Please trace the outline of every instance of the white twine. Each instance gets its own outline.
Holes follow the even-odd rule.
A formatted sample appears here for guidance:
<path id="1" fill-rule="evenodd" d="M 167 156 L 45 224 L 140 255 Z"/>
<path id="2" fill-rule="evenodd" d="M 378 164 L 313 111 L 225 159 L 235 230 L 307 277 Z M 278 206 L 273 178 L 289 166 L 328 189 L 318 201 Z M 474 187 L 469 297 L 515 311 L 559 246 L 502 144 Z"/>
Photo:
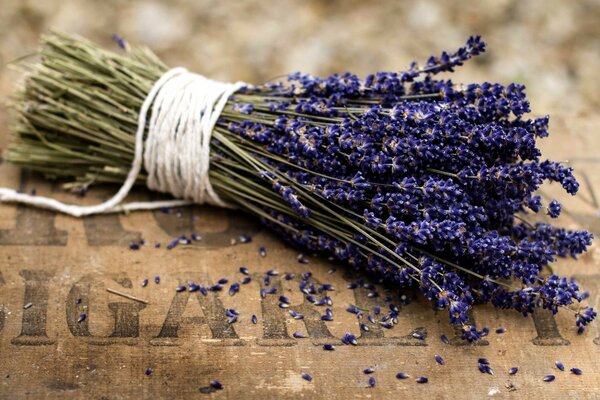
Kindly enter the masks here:
<path id="1" fill-rule="evenodd" d="M 82 206 L 64 203 L 53 198 L 24 194 L 9 188 L 0 188 L 0 202 L 14 202 L 56 211 L 77 217 L 98 214 L 138 210 L 145 210 L 186 205 L 195 203 L 200 204 L 207 203 L 224 207 L 228 205 L 214 192 L 209 180 L 210 144 L 212 131 L 229 97 L 246 83 L 240 82 L 233 84 L 214 81 L 180 67 L 169 70 L 155 83 L 146 98 L 139 112 L 137 130 L 135 136 L 135 150 L 131 168 L 122 186 L 113 197 L 102 203 L 89 206 Z M 179 200 L 173 200 L 123 203 L 139 175 L 143 161 L 148 174 L 147 185 L 150 189 L 171 194 Z M 152 107 L 145 147 L 143 138 L 150 106 Z"/>

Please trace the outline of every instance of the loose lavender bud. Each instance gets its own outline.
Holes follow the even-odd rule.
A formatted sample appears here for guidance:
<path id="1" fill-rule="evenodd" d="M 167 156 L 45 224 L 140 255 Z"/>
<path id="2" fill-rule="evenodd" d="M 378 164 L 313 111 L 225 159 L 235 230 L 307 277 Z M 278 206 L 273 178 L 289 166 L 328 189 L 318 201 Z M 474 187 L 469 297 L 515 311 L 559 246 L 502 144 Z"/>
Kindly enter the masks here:
<path id="1" fill-rule="evenodd" d="M 259 249 L 259 254 L 261 257 L 265 257 L 266 255 L 266 248 L 261 246 Z"/>
<path id="2" fill-rule="evenodd" d="M 289 313 L 291 317 L 297 320 L 301 320 L 304 319 L 304 315 L 302 314 L 300 314 L 292 310 L 289 310 Z"/>
<path id="3" fill-rule="evenodd" d="M 127 42 L 120 36 L 116 34 L 113 34 L 112 36 L 112 40 L 116 42 L 119 48 L 124 49 L 126 49 L 127 45 Z"/>
<path id="4" fill-rule="evenodd" d="M 210 386 L 215 389 L 218 390 L 224 389 L 223 388 L 223 386 L 219 381 L 215 380 L 211 380 L 210 382 Z"/>
<path id="5" fill-rule="evenodd" d="M 228 283 L 228 279 L 226 278 L 220 278 L 217 283 L 221 285 L 223 285 L 227 283 Z"/>
<path id="6" fill-rule="evenodd" d="M 268 276 L 275 276 L 279 275 L 279 272 L 277 270 L 271 269 L 272 270 L 268 270 L 267 273 Z"/>
<path id="7" fill-rule="evenodd" d="M 216 284 L 209 287 L 208 290 L 213 291 L 221 291 L 223 288 L 224 287 L 220 284 Z"/>
<path id="8" fill-rule="evenodd" d="M 240 288 L 240 284 L 236 282 L 231 285 L 229 289 L 229 295 L 232 296 L 239 292 Z"/>
<path id="9" fill-rule="evenodd" d="M 355 335 L 351 333 L 348 332 L 344 334 L 341 339 L 342 343 L 346 345 L 357 345 L 357 339 Z"/>
<path id="10" fill-rule="evenodd" d="M 410 377 L 411 376 L 403 372 L 400 372 L 396 374 L 396 378 L 401 380 L 406 379 Z"/>
<path id="11" fill-rule="evenodd" d="M 360 323 L 360 329 L 366 332 L 370 331 L 369 330 L 369 327 L 365 324 L 364 323 Z"/>
<path id="12" fill-rule="evenodd" d="M 333 285 L 329 284 L 323 284 L 319 286 L 318 291 L 320 293 L 324 291 L 334 291 L 334 289 Z"/>
<path id="13" fill-rule="evenodd" d="M 305 372 L 304 371 L 301 375 L 304 380 L 309 381 L 309 382 L 313 380 L 312 376 Z"/>
<path id="14" fill-rule="evenodd" d="M 331 310 L 332 309 L 327 308 L 326 310 L 326 314 L 322 316 L 321 315 L 321 320 L 326 321 L 333 321 L 333 314 Z"/>
<path id="15" fill-rule="evenodd" d="M 160 283 L 160 279 L 161 279 L 159 275 L 156 275 L 154 279 L 155 283 L 155 284 L 159 284 Z"/>
<path id="16" fill-rule="evenodd" d="M 245 234 L 243 234 L 239 236 L 238 239 L 240 242 L 241 243 L 245 244 L 246 243 L 250 243 L 252 240 L 253 239 L 249 236 Z"/>
<path id="17" fill-rule="evenodd" d="M 375 315 L 379 315 L 381 311 L 379 306 L 375 306 L 374 309 L 374 311 Z"/>
<path id="18" fill-rule="evenodd" d="M 435 359 L 438 364 L 443 365 L 445 364 L 444 359 L 439 355 L 435 355 Z"/>
<path id="19" fill-rule="evenodd" d="M 299 332 L 294 332 L 292 336 L 295 338 L 299 339 L 300 338 L 305 338 L 307 337 L 303 334 Z"/>
<path id="20" fill-rule="evenodd" d="M 299 254 L 297 257 L 297 262 L 301 264 L 308 264 L 309 262 L 309 260 L 303 255 L 305 254 Z"/>
<path id="21" fill-rule="evenodd" d="M 506 332 L 506 329 L 502 328 L 497 328 L 495 332 L 498 334 L 502 334 Z"/>
<path id="22" fill-rule="evenodd" d="M 364 374 L 371 374 L 375 372 L 373 368 L 367 367 L 369 368 L 365 368 L 363 371 Z"/>
<path id="23" fill-rule="evenodd" d="M 295 274 L 290 273 L 286 273 L 284 276 L 284 279 L 289 281 L 289 280 L 293 279 L 294 275 Z"/>
<path id="24" fill-rule="evenodd" d="M 387 329 L 392 329 L 394 325 L 390 322 L 381 322 L 380 320 L 379 324 L 383 327 Z M 415 336 L 415 334 L 412 335 Z M 421 335 L 420 337 L 422 337 Z"/>
<path id="25" fill-rule="evenodd" d="M 490 363 L 488 359 L 484 358 L 479 358 L 478 361 L 479 364 L 489 365 Z"/>
<path id="26" fill-rule="evenodd" d="M 376 381 L 374 377 L 370 377 L 368 381 L 370 387 L 375 387 L 376 383 Z"/>
<path id="27" fill-rule="evenodd" d="M 331 344 L 324 344 L 323 347 L 323 349 L 327 351 L 331 351 L 335 350 L 335 346 Z"/>
<path id="28" fill-rule="evenodd" d="M 208 292 L 207 287 L 206 289 L 203 285 L 199 285 L 199 289 L 201 293 L 205 296 L 207 296 Z"/>
<path id="29" fill-rule="evenodd" d="M 139 243 L 132 242 L 131 244 L 130 242 L 129 248 L 132 250 L 139 250 L 140 248 L 140 247 Z"/>
<path id="30" fill-rule="evenodd" d="M 226 309 L 225 314 L 230 317 L 237 316 L 239 315 L 239 312 L 237 310 L 233 309 Z"/>
<path id="31" fill-rule="evenodd" d="M 242 274 L 247 275 L 249 275 L 249 271 L 247 267 L 240 267 L 239 270 Z"/>
<path id="32" fill-rule="evenodd" d="M 253 314 L 251 318 L 251 322 L 254 324 L 257 324 L 257 319 L 256 315 Z"/>
<path id="33" fill-rule="evenodd" d="M 171 250 L 175 248 L 179 243 L 180 245 L 180 239 L 179 237 L 170 241 L 166 246 L 167 250 Z"/>
<path id="34" fill-rule="evenodd" d="M 315 304 L 317 301 L 315 297 L 311 295 L 306 295 L 305 298 L 308 302 Z"/>
<path id="35" fill-rule="evenodd" d="M 141 284 L 142 287 L 146 287 L 148 285 L 149 281 L 147 278 L 143 280 Z"/>
<path id="36" fill-rule="evenodd" d="M 543 378 L 544 383 L 545 382 L 551 382 L 555 380 L 555 376 L 553 375 L 548 375 Z"/>
<path id="37" fill-rule="evenodd" d="M 518 368 L 516 367 L 512 367 L 513 368 L 510 368 L 508 373 L 510 374 L 508 375 L 514 375 L 518 372 Z"/>
<path id="38" fill-rule="evenodd" d="M 564 371 L 565 369 L 564 364 L 560 361 L 556 361 L 555 364 L 557 368 L 561 371 Z"/>
<path id="39" fill-rule="evenodd" d="M 186 286 L 185 285 L 181 285 L 175 288 L 176 292 L 182 292 L 186 290 Z"/>
<path id="40" fill-rule="evenodd" d="M 486 373 L 492 375 L 494 375 L 493 369 L 488 365 L 484 364 L 478 364 L 479 371 L 482 373 Z"/>
<path id="41" fill-rule="evenodd" d="M 372 284 L 370 283 L 365 283 L 361 286 L 364 286 L 362 287 L 368 290 L 372 290 L 376 287 Z M 376 308 L 379 308 L 379 306 L 376 306 Z"/>
<path id="42" fill-rule="evenodd" d="M 355 314 L 357 314 L 361 311 L 355 306 L 351 305 L 346 310 L 347 312 Z"/>
<path id="43" fill-rule="evenodd" d="M 87 316 L 85 313 L 81 313 L 83 314 L 80 314 L 78 319 L 77 321 L 78 323 L 82 322 L 86 320 Z"/>
<path id="44" fill-rule="evenodd" d="M 148 368 L 146 368 L 145 373 L 148 377 L 149 376 L 152 374 L 152 370 L 149 366 Z"/>
<path id="45" fill-rule="evenodd" d="M 279 300 L 281 303 L 290 304 L 290 300 L 286 296 L 282 295 L 280 297 L 279 295 Z"/>
<path id="46" fill-rule="evenodd" d="M 251 282 L 252 278 L 250 277 L 244 277 L 241 283 L 243 284 L 247 284 Z"/>
<path id="47" fill-rule="evenodd" d="M 578 375 L 582 375 L 582 373 L 583 373 L 581 369 L 577 368 L 571 368 L 570 370 L 573 374 Z"/>
<path id="48" fill-rule="evenodd" d="M 428 382 L 428 378 L 424 377 L 418 377 L 416 380 L 417 383 L 422 384 L 426 383 Z"/>
<path id="49" fill-rule="evenodd" d="M 444 334 L 443 333 L 440 337 L 440 339 L 443 343 L 448 344 L 449 344 L 449 340 L 447 336 Z"/>
<path id="50" fill-rule="evenodd" d="M 202 240 L 202 236 L 195 233 L 193 233 L 189 236 L 191 236 L 191 240 L 195 241 L 199 241 Z"/>

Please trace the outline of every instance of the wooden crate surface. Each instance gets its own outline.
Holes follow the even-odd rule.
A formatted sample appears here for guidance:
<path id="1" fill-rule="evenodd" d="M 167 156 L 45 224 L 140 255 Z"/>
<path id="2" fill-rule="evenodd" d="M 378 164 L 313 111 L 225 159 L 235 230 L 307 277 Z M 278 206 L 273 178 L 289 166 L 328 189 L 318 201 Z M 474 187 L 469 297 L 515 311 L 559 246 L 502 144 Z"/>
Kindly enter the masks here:
<path id="1" fill-rule="evenodd" d="M 399 324 L 392 330 L 375 329 L 361 333 L 355 316 L 344 311 L 350 303 L 370 310 L 377 304 L 385 306 L 383 299 L 368 299 L 366 290 L 347 290 L 344 266 L 311 256 L 309 265 L 296 262 L 298 252 L 239 212 L 203 207 L 183 208 L 180 215 L 148 212 L 77 219 L 22 207 L 0 204 L 0 398 L 101 399 L 142 398 L 344 399 L 379 398 L 489 398 L 600 399 L 600 325 L 596 322 L 584 335 L 576 335 L 572 316 L 564 312 L 555 317 L 542 311 L 532 319 L 486 306 L 476 306 L 473 316 L 479 325 L 491 327 L 492 333 L 482 342 L 470 346 L 455 337 L 444 312 L 433 312 L 427 302 L 418 298 L 400 309 Z M 600 237 L 600 154 L 600 117 L 593 115 L 570 115 L 553 119 L 553 136 L 543 144 L 544 154 L 553 159 L 570 159 L 583 186 L 578 197 L 570 199 L 555 186 L 546 187 L 543 194 L 565 200 L 565 212 L 558 222 L 566 227 L 584 227 Z M 273 276 L 271 286 L 291 298 L 291 309 L 306 315 L 305 321 L 294 321 L 277 303 L 277 296 L 260 297 L 263 274 L 272 268 L 297 274 L 311 270 L 316 281 L 335 285 L 332 295 L 335 321 L 323 322 L 319 317 L 325 309 L 306 302 L 297 290 L 298 278 L 289 281 Z M 583 287 L 591 292 L 590 302 L 600 309 L 600 253 L 597 244 L 577 261 L 563 259 L 554 267 L 557 273 L 576 276 Z M 95 191 L 82 200 L 71 197 L 7 165 L 0 166 L 0 184 L 53 195 L 69 201 L 97 202 L 109 193 Z M 231 282 L 240 280 L 239 266 L 248 266 L 254 280 L 233 297 L 224 292 L 203 294 L 174 291 L 177 286 L 190 280 L 206 284 L 227 276 Z M 178 234 L 200 232 L 203 241 L 166 251 L 165 244 Z M 477 358 L 488 357 L 495 372 L 493 376 L 478 372 Z M 339 339 L 346 331 L 360 335 L 357 346 L 343 346 Z M 235 308 L 241 312 L 239 323 L 228 325 L 224 309 Z M 146 305 L 105 291 L 112 288 L 149 301 Z M 368 376 L 362 372 L 365 367 L 375 368 L 376 387 L 367 387 Z M 232 245 L 231 240 L 243 233 L 253 236 L 252 243 Z M 138 251 L 129 250 L 128 243 L 144 238 L 149 244 Z M 212 378 L 223 383 L 223 390 L 213 392 L 208 385 Z M 567 372 L 570 367 L 579 367 L 585 372 L 579 377 Z M 324 343 L 338 345 L 333 353 L 321 350 Z M 399 381 L 394 375 L 401 370 L 413 376 Z M 429 383 L 420 385 L 413 380 L 418 376 L 429 377 Z M 558 359 L 568 368 L 562 373 L 553 366 Z M 558 377 L 551 384 L 541 381 L 549 373 Z M 310 373 L 315 379 L 310 383 L 301 378 L 301 372 Z M 436 365 L 434 355 L 443 355 L 446 365 Z M 296 331 L 309 335 L 305 340 L 290 337 Z M 450 345 L 440 342 L 441 333 L 451 337 Z M 427 336 L 424 341 L 413 338 L 415 330 Z M 508 368 L 518 366 L 518 374 L 509 377 Z M 258 247 L 266 246 L 266 257 L 258 256 Z M 145 289 L 139 284 L 145 277 L 151 281 Z M 249 321 L 253 313 L 259 318 L 256 326 Z M 84 322 L 76 322 L 82 312 L 88 316 Z M 499 327 L 507 329 L 505 334 L 493 333 Z M 156 240 L 164 245 L 161 249 L 152 247 Z M 156 275 L 161 277 L 160 285 L 153 282 Z M 148 194 L 139 192 L 137 198 L 146 198 Z"/>

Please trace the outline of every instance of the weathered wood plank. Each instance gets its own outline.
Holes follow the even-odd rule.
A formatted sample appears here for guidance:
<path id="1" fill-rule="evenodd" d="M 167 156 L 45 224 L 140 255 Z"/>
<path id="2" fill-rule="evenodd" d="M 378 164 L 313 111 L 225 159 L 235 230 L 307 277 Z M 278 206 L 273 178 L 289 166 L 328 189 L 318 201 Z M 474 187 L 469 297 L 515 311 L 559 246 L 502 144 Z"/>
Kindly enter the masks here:
<path id="1" fill-rule="evenodd" d="M 19 207 L 0 205 L 0 398 L 153 398 L 203 396 L 242 398 L 483 398 L 489 396 L 520 398 L 531 396 L 542 399 L 600 397 L 600 325 L 596 324 L 583 335 L 576 335 L 571 315 L 539 313 L 533 320 L 486 306 L 475 308 L 474 317 L 480 325 L 508 329 L 503 335 L 491 333 L 484 342 L 469 346 L 454 338 L 444 313 L 436 313 L 420 298 L 401 308 L 398 326 L 391 330 L 374 329 L 358 338 L 359 346 L 342 346 L 338 339 L 346 332 L 361 333 L 355 316 L 343 311 L 350 303 L 366 309 L 384 301 L 367 297 L 364 290 L 346 290 L 345 267 L 312 257 L 307 265 L 296 263 L 297 252 L 260 227 L 253 220 L 235 212 L 200 207 L 183 210 L 181 216 L 146 212 L 126 216 L 98 217 L 82 221 Z M 544 152 L 553 159 L 571 159 L 582 179 L 581 197 L 569 199 L 554 187 L 545 188 L 546 195 L 566 200 L 566 213 L 558 222 L 571 227 L 582 226 L 600 236 L 599 204 L 600 172 L 598 116 L 560 118 L 555 125 L 555 135 L 545 145 Z M 310 270 L 318 282 L 332 283 L 335 321 L 325 323 L 318 318 L 325 310 L 306 302 L 296 289 L 298 281 L 273 277 L 270 286 L 291 298 L 291 309 L 306 315 L 303 321 L 294 320 L 278 306 L 276 295 L 259 296 L 264 273 L 272 268 L 297 274 Z M 600 254 L 597 245 L 578 261 L 563 260 L 554 269 L 564 275 L 574 274 L 592 295 L 590 302 L 600 308 Z M 237 282 L 243 277 L 237 269 L 244 264 L 251 270 L 253 281 L 232 297 L 225 291 L 207 294 L 174 291 L 177 286 L 190 280 L 210 285 L 223 276 Z M 203 234 L 204 240 L 168 251 L 163 247 L 175 235 L 194 231 Z M 0 166 L 0 184 L 15 186 L 21 177 L 15 167 Z M 479 356 L 490 359 L 496 375 L 481 375 L 476 367 Z M 560 358 L 568 368 L 576 366 L 585 372 L 581 377 L 556 370 L 553 363 Z M 106 292 L 107 287 L 150 301 L 147 305 Z M 137 252 L 128 249 L 127 242 L 144 237 L 149 244 Z M 363 368 L 374 367 L 377 386 L 369 389 Z M 35 185 L 39 194 L 52 190 L 41 182 L 23 180 L 24 190 Z M 253 235 L 252 243 L 231 245 L 231 240 L 243 232 Z M 227 324 L 226 307 L 240 310 L 239 323 Z M 211 379 L 221 380 L 225 389 L 212 395 L 208 385 Z M 340 344 L 334 352 L 326 352 L 320 347 L 325 343 Z M 419 385 L 413 381 L 415 376 L 428 376 L 429 384 Z M 414 377 L 401 381 L 394 377 L 401 370 Z M 541 378 L 553 372 L 557 381 L 545 384 Z M 442 354 L 447 365 L 436 365 L 433 355 Z M 426 332 L 426 340 L 414 339 L 413 331 Z M 438 340 L 442 332 L 452 338 L 449 345 Z M 308 335 L 306 339 L 293 339 L 291 334 L 297 331 Z M 267 257 L 258 257 L 258 247 L 267 246 Z M 509 377 L 506 370 L 518 365 L 519 373 Z M 309 372 L 315 379 L 306 383 L 300 373 Z M 105 193 L 96 192 L 84 200 L 92 202 Z M 256 326 L 249 321 L 252 313 L 259 317 Z M 145 277 L 151 281 L 145 289 L 139 284 Z M 162 249 L 152 248 L 155 240 L 163 243 Z M 153 282 L 156 275 L 161 277 L 160 285 Z M 77 323 L 82 312 L 88 317 Z M 146 368 L 152 368 L 152 375 L 146 376 Z M 71 199 L 58 191 L 52 194 Z"/>

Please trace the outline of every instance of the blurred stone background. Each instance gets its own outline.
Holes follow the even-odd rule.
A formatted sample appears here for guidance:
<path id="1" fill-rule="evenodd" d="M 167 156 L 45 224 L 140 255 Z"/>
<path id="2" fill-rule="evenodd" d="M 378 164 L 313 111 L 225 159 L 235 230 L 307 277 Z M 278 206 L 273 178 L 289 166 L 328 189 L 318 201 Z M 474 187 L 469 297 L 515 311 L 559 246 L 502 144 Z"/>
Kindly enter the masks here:
<path id="1" fill-rule="evenodd" d="M 600 107 L 600 0 L 569 1 L 557 0 L 432 1 L 356 0 L 299 1 L 287 0 L 270 1 L 260 0 L 236 1 L 209 0 L 137 1 L 112 0 L 96 1 L 61 0 L 1 0 L 0 5 L 0 103 L 11 91 L 20 73 L 7 69 L 6 64 L 14 59 L 35 51 L 39 35 L 51 29 L 80 34 L 108 46 L 117 47 L 110 40 L 111 33 L 118 33 L 132 43 L 141 43 L 150 46 L 171 66 L 182 65 L 216 79 L 241 80 L 257 83 L 289 72 L 298 71 L 321 75 L 348 70 L 361 75 L 380 70 L 400 70 L 406 68 L 411 60 L 424 61 L 431 53 L 438 54 L 445 49 L 451 51 L 463 44 L 469 34 L 482 34 L 489 45 L 487 53 L 457 71 L 454 81 L 470 82 L 486 80 L 505 83 L 514 81 L 526 84 L 535 114 L 592 112 Z M 0 124 L 6 121 L 6 109 L 0 106 Z"/>

